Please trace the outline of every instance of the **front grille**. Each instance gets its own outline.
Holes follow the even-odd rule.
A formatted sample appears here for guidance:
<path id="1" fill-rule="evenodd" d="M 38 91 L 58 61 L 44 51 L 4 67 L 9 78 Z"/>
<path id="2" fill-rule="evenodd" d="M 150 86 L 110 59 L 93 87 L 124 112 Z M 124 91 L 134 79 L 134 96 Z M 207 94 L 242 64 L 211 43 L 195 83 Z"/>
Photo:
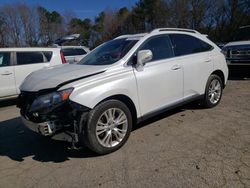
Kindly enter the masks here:
<path id="1" fill-rule="evenodd" d="M 21 92 L 18 98 L 18 100 L 17 107 L 22 108 L 20 109 L 27 108 L 27 106 L 31 105 L 36 97 L 36 93 L 32 92 Z"/>
<path id="2" fill-rule="evenodd" d="M 243 49 L 239 50 L 235 49 L 237 50 L 232 50 L 231 53 L 232 55 L 237 56 L 249 56 L 250 54 L 250 49 Z"/>
<path id="3" fill-rule="evenodd" d="M 242 64 L 250 65 L 250 61 L 230 61 L 231 64 L 241 64 L 244 65 Z"/>
<path id="4" fill-rule="evenodd" d="M 226 58 L 227 57 L 229 59 L 240 59 L 238 60 L 243 59 L 250 59 L 250 49 L 248 48 L 244 48 L 246 49 L 231 49 L 227 50 Z"/>
<path id="5" fill-rule="evenodd" d="M 18 98 L 17 107 L 19 107 L 21 109 L 21 113 L 24 117 L 25 116 L 27 115 L 30 108 L 33 102 L 37 96 L 36 97 L 37 93 L 33 92 L 24 92 L 22 91 L 19 96 Z"/>

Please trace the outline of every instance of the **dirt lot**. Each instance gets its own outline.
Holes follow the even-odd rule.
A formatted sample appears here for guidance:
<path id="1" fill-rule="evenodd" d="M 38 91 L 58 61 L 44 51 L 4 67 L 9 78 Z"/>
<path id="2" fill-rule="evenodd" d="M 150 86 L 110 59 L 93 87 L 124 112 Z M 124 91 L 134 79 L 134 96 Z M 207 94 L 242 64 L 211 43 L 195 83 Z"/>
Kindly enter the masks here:
<path id="1" fill-rule="evenodd" d="M 125 187 L 250 187 L 250 80 L 230 80 L 226 88 L 220 105 L 213 109 L 203 109 L 196 105 L 190 105 L 168 112 L 137 126 L 126 145 L 117 152 L 104 156 L 97 156 L 86 149 L 75 151 L 67 149 L 67 144 L 49 140 L 26 129 L 21 122 L 15 105 L 8 106 L 4 103 L 0 109 L 0 187 Z"/>

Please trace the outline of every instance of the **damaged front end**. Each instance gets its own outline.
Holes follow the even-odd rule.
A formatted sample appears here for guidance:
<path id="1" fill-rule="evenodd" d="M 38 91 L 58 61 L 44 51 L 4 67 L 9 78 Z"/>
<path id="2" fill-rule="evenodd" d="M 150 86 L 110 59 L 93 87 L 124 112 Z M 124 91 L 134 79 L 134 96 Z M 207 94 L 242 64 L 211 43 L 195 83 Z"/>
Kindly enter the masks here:
<path id="1" fill-rule="evenodd" d="M 79 136 L 82 130 L 79 123 L 79 117 L 85 112 L 87 113 L 90 109 L 79 104 L 69 100 L 69 97 L 74 88 L 71 88 L 59 91 L 47 90 L 36 92 L 23 92 L 19 95 L 17 107 L 19 107 L 23 123 L 30 129 L 42 135 L 50 137 L 56 140 L 62 140 L 74 143 L 77 143 L 79 140 Z"/>

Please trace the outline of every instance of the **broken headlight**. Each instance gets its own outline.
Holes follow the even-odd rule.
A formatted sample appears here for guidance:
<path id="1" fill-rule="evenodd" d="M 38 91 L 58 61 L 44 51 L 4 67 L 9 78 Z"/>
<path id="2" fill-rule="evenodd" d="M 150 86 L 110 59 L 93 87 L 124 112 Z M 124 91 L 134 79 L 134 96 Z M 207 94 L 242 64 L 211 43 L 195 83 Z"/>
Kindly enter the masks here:
<path id="1" fill-rule="evenodd" d="M 64 90 L 58 91 L 44 95 L 40 96 L 36 99 L 35 99 L 30 108 L 30 112 L 45 111 L 50 111 L 51 109 L 51 108 L 55 107 L 64 102 L 68 99 L 73 90 L 73 88 L 69 88 Z"/>

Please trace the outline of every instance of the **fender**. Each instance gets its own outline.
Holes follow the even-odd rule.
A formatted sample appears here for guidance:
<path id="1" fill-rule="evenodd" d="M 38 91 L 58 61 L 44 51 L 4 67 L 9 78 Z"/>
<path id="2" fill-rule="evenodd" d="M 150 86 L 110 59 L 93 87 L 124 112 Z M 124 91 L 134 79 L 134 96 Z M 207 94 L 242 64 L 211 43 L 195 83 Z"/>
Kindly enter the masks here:
<path id="1" fill-rule="evenodd" d="M 81 86 L 82 87 L 76 87 L 74 91 L 70 96 L 69 99 L 74 102 L 78 103 L 91 109 L 92 109 L 99 103 L 105 99 L 111 97 L 115 95 L 124 95 L 130 98 L 134 104 L 136 108 L 137 115 L 140 116 L 141 114 L 139 108 L 139 106 L 136 80 L 132 70 L 130 71 L 126 71 L 121 73 L 106 77 L 104 77 L 96 82 L 93 82 L 89 84 Z M 67 85 L 67 87 L 74 87 L 74 83 L 70 83 L 72 84 Z"/>

